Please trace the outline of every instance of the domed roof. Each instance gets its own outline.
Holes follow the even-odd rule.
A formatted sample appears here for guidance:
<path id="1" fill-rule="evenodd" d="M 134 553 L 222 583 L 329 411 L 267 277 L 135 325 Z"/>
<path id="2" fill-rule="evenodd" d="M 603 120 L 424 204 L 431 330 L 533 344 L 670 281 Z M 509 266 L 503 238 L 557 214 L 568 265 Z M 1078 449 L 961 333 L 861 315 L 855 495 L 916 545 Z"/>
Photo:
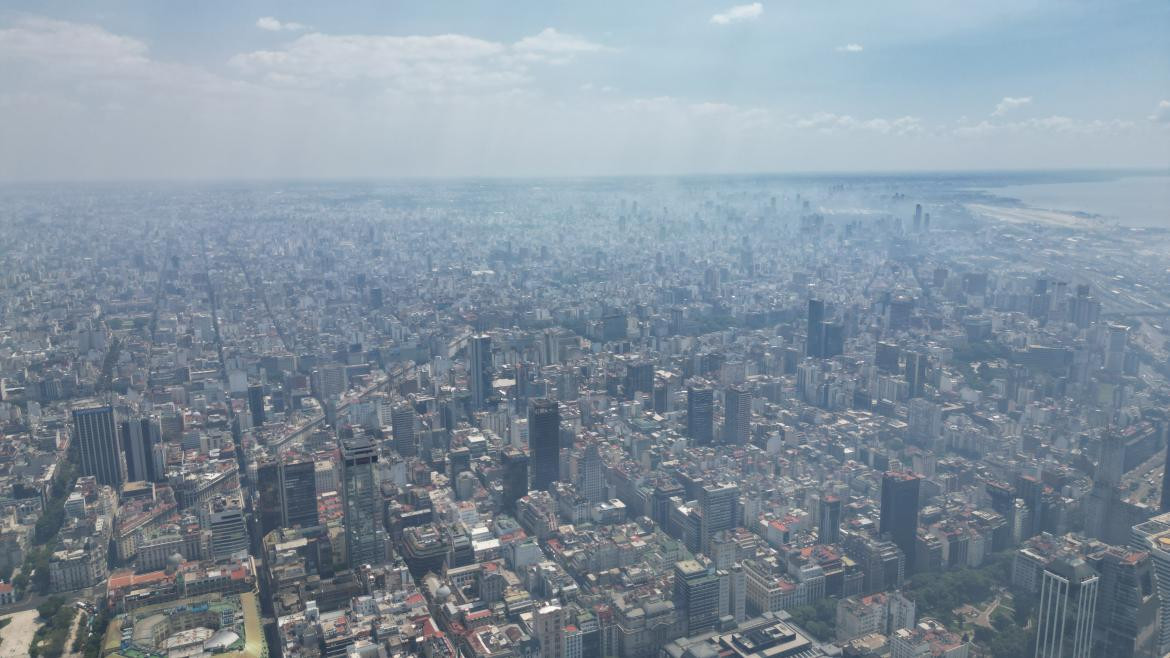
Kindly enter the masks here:
<path id="1" fill-rule="evenodd" d="M 445 585 L 440 586 L 436 593 L 436 595 L 439 601 L 442 602 L 446 601 L 450 596 L 452 592 L 449 586 Z"/>
<path id="2" fill-rule="evenodd" d="M 239 634 L 232 630 L 225 628 L 218 631 L 202 644 L 205 651 L 216 652 L 224 651 L 240 640 Z"/>

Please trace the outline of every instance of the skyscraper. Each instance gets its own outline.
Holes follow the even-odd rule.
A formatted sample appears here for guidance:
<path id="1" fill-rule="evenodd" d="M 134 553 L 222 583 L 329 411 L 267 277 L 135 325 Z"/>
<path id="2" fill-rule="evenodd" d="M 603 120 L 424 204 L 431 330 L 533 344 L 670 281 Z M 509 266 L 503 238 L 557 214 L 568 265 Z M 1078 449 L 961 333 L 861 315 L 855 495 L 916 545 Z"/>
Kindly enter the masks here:
<path id="1" fill-rule="evenodd" d="M 924 392 L 927 364 L 926 356 L 918 352 L 907 352 L 905 362 L 905 378 L 907 382 L 909 390 L 909 394 L 911 398 L 921 397 Z"/>
<path id="2" fill-rule="evenodd" d="M 259 383 L 255 383 L 248 387 L 248 402 L 253 427 L 258 427 L 263 425 L 266 419 L 264 400 L 264 392 L 263 385 Z"/>
<path id="3" fill-rule="evenodd" d="M 895 372 L 898 370 L 899 358 L 899 349 L 896 344 L 885 342 L 879 342 L 876 347 L 875 364 L 879 370 L 886 372 Z"/>
<path id="4" fill-rule="evenodd" d="M 365 564 L 380 564 L 383 560 L 384 552 L 383 548 L 384 532 L 380 527 L 379 502 L 380 495 L 374 478 L 374 465 L 377 460 L 377 455 L 371 442 L 364 436 L 341 441 L 342 471 L 342 484 L 347 564 L 352 568 Z"/>
<path id="5" fill-rule="evenodd" d="M 1091 653 L 1094 618 L 1097 602 L 1099 577 L 1083 559 L 1077 558 L 1069 560 L 1060 557 L 1043 569 L 1037 615 L 1036 658 L 1089 658 Z"/>
<path id="6" fill-rule="evenodd" d="M 887 536 L 905 553 L 906 571 L 910 573 L 913 569 L 916 547 L 919 507 L 920 478 L 911 473 L 890 471 L 884 474 L 882 481 L 880 517 L 880 532 Z"/>
<path id="7" fill-rule="evenodd" d="M 482 410 L 492 395 L 492 353 L 491 336 L 484 334 L 471 336 L 469 347 L 469 359 L 468 376 L 472 410 Z"/>
<path id="8" fill-rule="evenodd" d="M 698 501 L 701 513 L 700 532 L 700 547 L 703 552 L 709 552 L 710 539 L 716 532 L 733 529 L 739 525 L 736 518 L 736 507 L 740 493 L 737 485 L 728 483 L 723 484 L 706 484 L 698 491 Z"/>
<path id="9" fill-rule="evenodd" d="M 580 463 L 579 482 L 581 492 L 590 503 L 597 503 L 606 499 L 606 486 L 603 468 L 603 463 L 596 443 L 586 444 Z"/>
<path id="10" fill-rule="evenodd" d="M 564 609 L 557 605 L 548 605 L 538 609 L 534 617 L 534 633 L 540 645 L 539 655 L 543 658 L 567 658 L 565 633 L 566 617 Z"/>
<path id="11" fill-rule="evenodd" d="M 1156 655 L 1164 655 L 1170 651 L 1170 602 L 1170 574 L 1170 513 L 1163 513 L 1133 527 L 1130 544 L 1134 549 L 1148 552 L 1155 574 L 1155 583 L 1160 600 L 1158 625 L 1159 635 L 1156 647 Z"/>
<path id="12" fill-rule="evenodd" d="M 257 463 L 256 474 L 256 492 L 257 498 L 255 511 L 261 534 L 265 535 L 283 525 L 283 512 L 282 491 L 280 479 L 280 464 L 277 460 L 269 460 Z"/>
<path id="13" fill-rule="evenodd" d="M 682 616 L 686 621 L 686 635 L 691 636 L 712 630 L 719 618 L 720 590 L 719 579 L 696 561 L 692 560 L 685 560 L 674 563 L 674 576 L 673 597 L 676 608 L 682 612 Z"/>
<path id="14" fill-rule="evenodd" d="M 838 356 L 844 353 L 844 325 L 838 322 L 823 322 L 821 326 L 822 328 L 822 358 L 828 358 Z"/>
<path id="15" fill-rule="evenodd" d="M 528 417 L 529 450 L 532 464 L 532 490 L 550 491 L 554 482 L 560 480 L 560 416 L 558 403 L 554 400 L 542 398 L 531 400 Z"/>
<path id="16" fill-rule="evenodd" d="M 529 462 L 528 455 L 513 446 L 508 446 L 502 451 L 501 460 L 503 468 L 502 479 L 502 497 L 501 506 L 504 511 L 510 514 L 515 514 L 516 501 L 526 495 L 529 489 Z"/>
<path id="17" fill-rule="evenodd" d="M 217 496 L 206 502 L 204 526 L 211 531 L 211 542 L 210 546 L 212 557 L 218 559 L 243 551 L 247 551 L 249 547 L 249 536 L 243 503 L 238 496 Z"/>
<path id="18" fill-rule="evenodd" d="M 1164 464 L 1164 470 L 1162 480 L 1162 486 L 1160 500 L 1159 512 L 1163 513 L 1170 512 L 1170 448 L 1166 452 L 1166 458 Z M 1170 436 L 1167 430 L 1167 424 L 1163 423 L 1159 430 L 1163 435 L 1163 439 L 1161 443 L 1165 444 Z"/>
<path id="19" fill-rule="evenodd" d="M 1128 327 L 1121 325 L 1110 325 L 1108 329 L 1107 341 L 1104 364 L 1105 370 L 1112 373 L 1120 373 L 1124 363 L 1124 357 L 1128 339 Z"/>
<path id="20" fill-rule="evenodd" d="M 126 419 L 121 424 L 121 437 L 125 452 L 126 476 L 128 481 L 161 481 L 163 474 L 156 471 L 154 460 L 154 446 L 162 441 L 158 421 L 148 417 Z"/>
<path id="21" fill-rule="evenodd" d="M 1159 600 L 1151 557 L 1145 550 L 1138 551 L 1109 545 L 1105 550 L 1092 553 L 1086 558 L 1099 576 L 1098 596 L 1095 617 L 1094 642 L 1098 646 L 1097 653 L 1112 658 L 1135 658 L 1159 655 Z"/>
<path id="22" fill-rule="evenodd" d="M 408 403 L 402 403 L 393 408 L 391 417 L 394 448 L 402 457 L 411 457 L 417 454 L 416 430 L 417 414 L 414 408 Z"/>
<path id="23" fill-rule="evenodd" d="M 888 325 L 890 330 L 896 331 L 909 329 L 914 306 L 914 300 L 908 296 L 904 295 L 898 295 L 891 300 L 889 307 L 889 320 Z"/>
<path id="24" fill-rule="evenodd" d="M 714 396 L 712 388 L 704 384 L 696 384 L 687 387 L 687 421 L 688 435 L 696 445 L 709 445 L 713 440 L 713 420 Z"/>
<path id="25" fill-rule="evenodd" d="M 808 299 L 806 355 L 815 358 L 822 358 L 824 351 L 824 336 L 823 332 L 824 318 L 824 302 L 820 300 Z"/>
<path id="26" fill-rule="evenodd" d="M 840 524 L 842 508 L 841 498 L 831 494 L 822 494 L 818 503 L 818 543 L 825 544 L 835 544 L 839 542 L 840 534 Z"/>
<path id="27" fill-rule="evenodd" d="M 652 363 L 647 361 L 634 361 L 626 364 L 626 369 L 624 385 L 624 394 L 627 399 L 634 399 L 636 392 L 654 393 L 654 368 Z"/>
<path id="28" fill-rule="evenodd" d="M 730 386 L 725 393 L 725 408 L 723 434 L 723 442 L 728 444 L 743 445 L 747 443 L 750 437 L 750 428 L 752 397 L 750 390 L 742 386 Z"/>
<path id="29" fill-rule="evenodd" d="M 311 527 L 319 524 L 316 485 L 316 464 L 311 458 L 306 457 L 282 462 L 280 469 L 282 498 L 282 527 Z"/>
<path id="30" fill-rule="evenodd" d="M 74 433 L 81 459 L 82 474 L 95 476 L 100 484 L 112 486 L 116 491 L 126 480 L 126 465 L 118 434 L 118 426 L 114 409 L 108 406 L 73 409 Z"/>

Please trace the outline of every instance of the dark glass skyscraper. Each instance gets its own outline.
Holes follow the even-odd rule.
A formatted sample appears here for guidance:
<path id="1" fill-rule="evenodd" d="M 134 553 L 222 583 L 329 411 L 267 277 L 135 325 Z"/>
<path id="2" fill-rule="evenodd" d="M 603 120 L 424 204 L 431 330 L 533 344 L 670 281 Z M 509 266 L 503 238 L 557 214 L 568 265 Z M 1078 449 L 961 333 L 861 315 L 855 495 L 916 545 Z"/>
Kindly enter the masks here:
<path id="1" fill-rule="evenodd" d="M 1170 511 L 1170 448 L 1166 452 L 1166 456 L 1162 481 L 1162 487 L 1160 501 L 1160 512 L 1165 513 Z M 1165 444 L 1170 437 L 1169 423 L 1164 422 L 1158 430 L 1163 434 L 1161 443 Z M 1170 605 L 1169 601 L 1166 605 Z"/>
<path id="2" fill-rule="evenodd" d="M 161 434 L 158 422 L 148 417 L 127 420 L 121 423 L 121 438 L 125 452 L 126 476 L 128 481 L 161 481 L 163 474 L 156 472 L 154 461 L 154 446 L 161 441 Z"/>
<path id="3" fill-rule="evenodd" d="M 74 439 L 77 443 L 81 459 L 81 467 L 83 475 L 94 475 L 100 484 L 108 485 L 117 490 L 126 480 L 126 466 L 118 431 L 114 408 L 107 406 L 73 409 Z"/>
<path id="4" fill-rule="evenodd" d="M 707 445 L 713 442 L 714 393 L 712 388 L 706 385 L 693 385 L 688 387 L 687 394 L 687 421 L 688 435 L 696 445 Z"/>
<path id="5" fill-rule="evenodd" d="M 411 405 L 404 403 L 393 408 L 392 415 L 392 433 L 395 450 L 402 456 L 407 457 L 415 456 L 417 452 L 416 427 L 417 414 Z"/>
<path id="6" fill-rule="evenodd" d="M 492 395 L 492 356 L 491 337 L 487 335 L 476 335 L 471 337 L 468 349 L 469 358 L 468 376 L 472 410 L 482 410 Z"/>
<path id="7" fill-rule="evenodd" d="M 890 471 L 884 474 L 882 481 L 880 519 L 880 530 L 883 535 L 887 535 L 905 554 L 907 572 L 912 571 L 916 544 L 919 509 L 919 499 L 920 479 L 912 473 Z"/>
<path id="8" fill-rule="evenodd" d="M 363 436 L 341 441 L 342 465 L 342 485 L 347 564 L 352 568 L 364 564 L 380 564 L 383 560 L 384 531 L 380 527 L 379 502 L 380 494 L 377 489 L 374 474 L 374 465 L 377 460 L 377 454 L 371 442 Z"/>
<path id="9" fill-rule="evenodd" d="M 750 428 L 752 397 L 750 390 L 742 386 L 731 386 L 726 391 L 724 397 L 725 404 L 723 434 L 723 442 L 728 444 L 743 445 L 747 443 L 750 437 Z"/>
<path id="10" fill-rule="evenodd" d="M 252 425 L 256 427 L 262 426 L 266 420 L 266 416 L 264 404 L 264 392 L 263 385 L 259 383 L 255 383 L 248 387 L 248 398 L 249 410 L 251 415 Z"/>
<path id="11" fill-rule="evenodd" d="M 262 536 L 282 526 L 283 505 L 280 478 L 280 467 L 278 462 L 270 460 L 257 464 L 256 475 L 256 486 L 257 496 L 256 515 Z"/>
<path id="12" fill-rule="evenodd" d="M 532 468 L 532 490 L 550 491 L 552 483 L 560 479 L 560 416 L 558 404 L 555 400 L 542 398 L 532 400 L 529 408 L 528 425 L 529 452 L 531 456 Z"/>
<path id="13" fill-rule="evenodd" d="M 317 501 L 315 463 L 312 459 L 305 458 L 281 464 L 282 516 L 282 526 L 287 527 L 311 527 L 319 524 Z"/>
<path id="14" fill-rule="evenodd" d="M 824 317 L 824 301 L 811 299 L 808 302 L 806 356 L 820 358 L 824 352 L 824 335 L 823 331 Z"/>
<path id="15" fill-rule="evenodd" d="M 897 345 L 893 343 L 879 342 L 876 346 L 875 363 L 879 370 L 886 372 L 897 372 L 899 364 L 899 357 L 900 351 Z"/>
<path id="16" fill-rule="evenodd" d="M 509 446 L 503 450 L 501 457 L 502 469 L 502 495 L 501 508 L 508 513 L 515 513 L 515 502 L 527 494 L 529 481 L 529 462 L 528 455 L 513 446 Z"/>
<path id="17" fill-rule="evenodd" d="M 818 509 L 818 543 L 825 544 L 837 544 L 840 539 L 840 524 L 842 508 L 842 500 L 837 496 L 823 493 L 819 500 Z"/>
<path id="18" fill-rule="evenodd" d="M 927 360 L 926 356 L 918 352 L 907 352 L 905 363 L 905 378 L 908 384 L 910 397 L 921 397 L 924 392 L 925 381 L 927 368 Z"/>

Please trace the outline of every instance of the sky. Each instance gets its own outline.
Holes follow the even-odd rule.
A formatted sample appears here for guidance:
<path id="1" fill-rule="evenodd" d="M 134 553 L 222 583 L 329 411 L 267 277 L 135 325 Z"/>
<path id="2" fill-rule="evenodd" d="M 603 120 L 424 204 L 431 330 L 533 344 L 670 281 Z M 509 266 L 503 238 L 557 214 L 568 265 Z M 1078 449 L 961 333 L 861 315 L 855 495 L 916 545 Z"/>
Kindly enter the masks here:
<path id="1" fill-rule="evenodd" d="M 119 0 L 101 3 L 8 0 L 0 6 L 0 180 L 340 178 L 903 171 L 1143 167 L 1170 168 L 1170 3 L 1163 0 L 881 0 L 790 0 L 741 3 L 680 0 L 599 1 L 293 2 Z"/>

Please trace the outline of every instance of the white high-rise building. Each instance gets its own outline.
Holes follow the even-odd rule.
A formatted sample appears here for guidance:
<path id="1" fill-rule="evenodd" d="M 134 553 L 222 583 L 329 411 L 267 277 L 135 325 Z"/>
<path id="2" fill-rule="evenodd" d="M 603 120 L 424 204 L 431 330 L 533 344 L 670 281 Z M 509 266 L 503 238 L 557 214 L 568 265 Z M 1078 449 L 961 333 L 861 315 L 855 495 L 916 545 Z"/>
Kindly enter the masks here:
<path id="1" fill-rule="evenodd" d="M 1077 558 L 1070 560 L 1056 559 L 1045 568 L 1041 577 L 1039 604 L 1037 610 L 1037 625 L 1036 658 L 1087 658 L 1091 655 L 1093 630 L 1098 591 L 1099 575 L 1082 559 Z"/>

